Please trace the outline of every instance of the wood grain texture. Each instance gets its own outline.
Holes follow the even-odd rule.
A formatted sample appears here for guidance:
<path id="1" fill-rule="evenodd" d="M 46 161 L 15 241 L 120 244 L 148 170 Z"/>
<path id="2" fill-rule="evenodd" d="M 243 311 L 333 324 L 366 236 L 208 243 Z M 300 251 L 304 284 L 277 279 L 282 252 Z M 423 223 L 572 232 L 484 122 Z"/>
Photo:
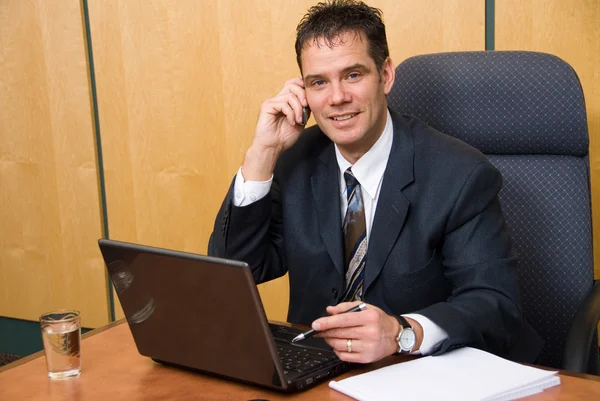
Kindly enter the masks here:
<path id="1" fill-rule="evenodd" d="M 476 51 L 485 49 L 485 2 L 476 0 L 433 0 L 427 1 L 405 0 L 395 1 L 385 0 L 369 1 L 370 5 L 378 7 L 383 11 L 391 57 L 396 65 L 411 56 L 432 53 L 452 51 Z"/>
<path id="2" fill-rule="evenodd" d="M 93 127 L 90 109 L 90 98 L 80 1 L 76 0 L 63 1 L 59 8 L 46 1 L 7 0 L 0 2 L 0 129 L 0 180 L 0 219 L 2 226 L 0 237 L 0 315 L 36 321 L 44 311 L 60 308 L 75 308 L 81 310 L 83 326 L 92 327 L 106 323 L 108 319 L 104 266 L 95 242 L 101 235 L 101 219 L 99 203 Z"/>
<path id="3" fill-rule="evenodd" d="M 327 381 L 307 391 L 291 395 L 276 392 L 207 375 L 164 366 L 138 354 L 128 324 L 121 324 L 83 339 L 81 350 L 82 373 L 79 378 L 63 381 L 52 381 L 47 378 L 45 361 L 42 355 L 23 364 L 10 365 L 0 371 L 0 399 L 7 400 L 55 401 L 62 400 L 92 401 L 103 400 L 123 401 L 178 400 L 256 400 L 261 399 L 275 401 L 292 400 L 320 400 L 351 401 L 352 399 L 328 387 Z M 586 379 L 560 374 L 561 385 L 522 399 L 529 401 L 561 401 L 592 400 L 600 398 L 600 382 L 590 376 Z M 340 379 L 406 360 L 411 356 L 391 356 L 377 363 L 358 367 L 338 378 Z M 435 384 L 435 378 L 430 382 Z"/>
<path id="4" fill-rule="evenodd" d="M 573 67 L 580 79 L 583 89 L 586 103 L 590 140 L 590 162 L 594 232 L 595 264 L 595 277 L 600 278 L 600 205 L 600 73 L 598 69 L 600 62 L 600 2 L 593 0 L 503 0 L 496 3 L 496 35 L 495 42 L 497 50 L 527 50 L 551 53 L 563 59 Z"/>
<path id="5" fill-rule="evenodd" d="M 166 0 L 109 2 L 89 0 L 106 177 L 110 236 L 117 239 L 195 252 L 204 252 L 217 210 L 252 140 L 260 104 L 277 93 L 287 79 L 299 75 L 294 52 L 295 26 L 314 1 L 278 2 L 270 0 L 222 1 Z M 480 50 L 484 48 L 484 3 L 477 1 L 434 1 L 424 4 L 415 0 L 395 1 L 387 0 L 372 2 L 384 12 L 392 56 L 396 63 L 411 55 L 427 52 L 455 50 Z M 285 320 L 289 295 L 287 276 L 259 286 L 268 316 L 273 319 Z"/>
<path id="6" fill-rule="evenodd" d="M 213 192 L 223 193 L 228 179 L 220 166 L 226 158 L 223 124 L 221 73 L 216 27 L 214 3 L 190 1 L 173 2 L 151 1 L 89 2 L 91 27 L 96 65 L 99 110 L 103 144 L 110 236 L 116 239 L 203 253 L 208 239 L 208 225 L 219 204 Z"/>
<path id="7" fill-rule="evenodd" d="M 229 178 L 225 167 L 227 158 L 222 101 L 222 73 L 219 46 L 216 2 L 204 1 L 152 1 L 89 2 L 98 91 L 99 117 L 102 132 L 110 238 L 187 251 L 205 253 L 213 217 L 226 190 Z M 117 318 L 124 316 L 117 305 Z"/>

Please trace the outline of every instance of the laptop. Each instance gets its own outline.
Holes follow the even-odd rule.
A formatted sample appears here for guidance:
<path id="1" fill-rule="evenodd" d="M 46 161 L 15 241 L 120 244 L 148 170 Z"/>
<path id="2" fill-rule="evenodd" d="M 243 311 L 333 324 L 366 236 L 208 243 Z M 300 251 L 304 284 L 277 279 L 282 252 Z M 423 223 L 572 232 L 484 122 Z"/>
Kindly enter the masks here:
<path id="1" fill-rule="evenodd" d="M 290 342 L 301 330 L 268 322 L 249 266 L 242 262 L 104 239 L 99 239 L 99 245 L 111 279 L 124 312 L 139 353 L 161 363 L 211 374 L 286 392 L 293 392 L 306 389 L 340 374 L 349 368 L 349 364 L 340 361 L 330 347 L 321 338 L 309 338 L 297 343 Z"/>

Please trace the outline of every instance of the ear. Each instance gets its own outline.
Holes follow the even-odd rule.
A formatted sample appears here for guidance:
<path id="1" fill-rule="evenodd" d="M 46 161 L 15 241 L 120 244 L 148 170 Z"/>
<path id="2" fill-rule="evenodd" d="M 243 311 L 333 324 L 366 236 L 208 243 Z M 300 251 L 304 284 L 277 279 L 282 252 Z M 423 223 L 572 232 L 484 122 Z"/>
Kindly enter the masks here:
<path id="1" fill-rule="evenodd" d="M 381 74 L 384 87 L 384 91 L 385 95 L 388 95 L 392 87 L 395 80 L 395 68 L 391 59 L 388 57 L 385 61 L 382 70 Z"/>

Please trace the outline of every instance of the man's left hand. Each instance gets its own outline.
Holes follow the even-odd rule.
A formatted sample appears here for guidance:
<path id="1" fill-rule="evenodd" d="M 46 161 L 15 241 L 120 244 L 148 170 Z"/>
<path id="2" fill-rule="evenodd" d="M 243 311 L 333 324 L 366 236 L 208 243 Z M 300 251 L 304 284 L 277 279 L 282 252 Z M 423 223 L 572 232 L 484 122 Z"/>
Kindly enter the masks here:
<path id="1" fill-rule="evenodd" d="M 396 338 L 400 330 L 400 325 L 396 318 L 387 314 L 378 307 L 368 304 L 363 311 L 350 313 L 342 313 L 362 302 L 347 302 L 327 307 L 327 311 L 331 316 L 320 318 L 313 322 L 312 328 L 320 332 L 316 335 L 323 338 L 330 345 L 341 360 L 357 363 L 368 363 L 377 361 L 398 351 L 398 346 Z M 412 319 L 410 322 L 417 335 L 417 346 L 422 341 L 422 328 Z M 414 327 L 415 323 L 419 327 Z"/>

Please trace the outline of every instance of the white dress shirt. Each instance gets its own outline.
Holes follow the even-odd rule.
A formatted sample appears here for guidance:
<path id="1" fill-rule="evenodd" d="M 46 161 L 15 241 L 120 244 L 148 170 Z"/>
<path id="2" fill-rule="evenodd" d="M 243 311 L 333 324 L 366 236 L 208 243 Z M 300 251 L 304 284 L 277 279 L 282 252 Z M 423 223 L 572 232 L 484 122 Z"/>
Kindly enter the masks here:
<path id="1" fill-rule="evenodd" d="M 393 141 L 393 124 L 388 110 L 386 124 L 382 134 L 375 144 L 353 165 L 343 157 L 337 145 L 335 145 L 335 153 L 340 172 L 340 193 L 341 219 L 344 219 L 347 207 L 346 184 L 343 175 L 348 168 L 352 166 L 352 171 L 361 186 L 361 193 L 365 212 L 367 245 L 369 240 L 384 173 L 389 159 Z M 272 183 L 272 179 L 263 182 L 251 181 L 244 181 L 241 166 L 238 171 L 234 185 L 234 206 L 246 206 L 262 198 L 268 194 Z M 402 316 L 411 318 L 420 323 L 423 329 L 423 339 L 419 352 L 425 355 L 430 353 L 437 345 L 448 337 L 447 333 L 429 319 L 419 314 L 406 314 Z"/>

